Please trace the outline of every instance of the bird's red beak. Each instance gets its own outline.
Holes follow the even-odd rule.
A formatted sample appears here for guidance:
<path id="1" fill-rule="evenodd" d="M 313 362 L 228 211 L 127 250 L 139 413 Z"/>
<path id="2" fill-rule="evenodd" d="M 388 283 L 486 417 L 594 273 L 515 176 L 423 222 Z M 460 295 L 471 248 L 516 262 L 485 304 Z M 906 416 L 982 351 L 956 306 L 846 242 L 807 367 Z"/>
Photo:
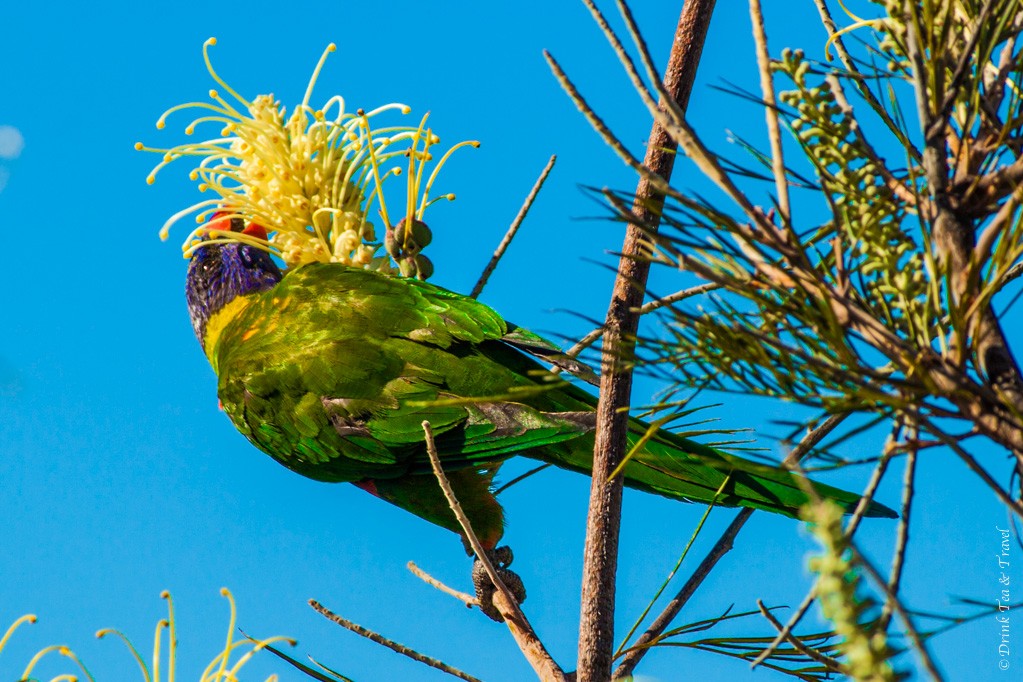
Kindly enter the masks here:
<path id="1" fill-rule="evenodd" d="M 268 232 L 264 227 L 256 223 L 249 223 L 242 231 L 242 233 L 261 240 L 266 241 L 268 238 Z"/>

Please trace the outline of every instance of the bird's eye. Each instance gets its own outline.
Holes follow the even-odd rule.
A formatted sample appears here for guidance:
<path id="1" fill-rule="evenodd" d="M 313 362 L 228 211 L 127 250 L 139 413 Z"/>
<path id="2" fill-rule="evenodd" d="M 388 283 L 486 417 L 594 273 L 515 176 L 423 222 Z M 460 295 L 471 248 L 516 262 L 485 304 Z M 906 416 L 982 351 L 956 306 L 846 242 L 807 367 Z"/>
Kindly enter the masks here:
<path id="1" fill-rule="evenodd" d="M 252 247 L 243 245 L 240 250 L 240 257 L 243 265 L 247 268 L 253 269 L 256 265 Z"/>

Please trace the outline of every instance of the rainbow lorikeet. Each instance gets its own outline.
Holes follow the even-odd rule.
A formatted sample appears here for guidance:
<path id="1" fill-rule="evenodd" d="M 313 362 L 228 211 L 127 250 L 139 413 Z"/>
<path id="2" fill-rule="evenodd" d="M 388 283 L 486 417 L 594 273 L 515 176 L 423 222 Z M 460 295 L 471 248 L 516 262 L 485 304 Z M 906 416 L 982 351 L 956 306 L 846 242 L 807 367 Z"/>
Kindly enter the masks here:
<path id="1" fill-rule="evenodd" d="M 267 253 L 247 244 L 212 243 L 195 250 L 188 270 L 186 292 L 193 328 L 218 378 L 218 397 L 234 425 L 250 442 L 287 467 L 307 477 L 325 482 L 350 482 L 439 526 L 461 533 L 434 477 L 425 449 L 422 421 L 430 420 L 444 469 L 483 546 L 493 550 L 503 534 L 503 510 L 491 490 L 495 473 L 502 461 L 517 454 L 587 474 L 591 468 L 596 397 L 562 380 L 551 385 L 552 374 L 528 355 L 549 356 L 558 349 L 534 334 L 508 323 L 483 303 L 424 282 L 336 264 L 313 263 L 283 273 Z M 791 473 L 726 454 L 662 430 L 655 433 L 624 467 L 625 484 L 630 487 L 684 501 L 710 502 L 725 483 L 716 504 L 751 507 L 793 516 L 809 498 Z M 815 483 L 817 492 L 851 510 L 859 496 Z M 893 510 L 873 502 L 866 515 L 895 517 Z M 645 423 L 633 419 L 633 443 L 649 430 Z M 240 219 L 233 219 L 233 230 L 244 226 Z"/>

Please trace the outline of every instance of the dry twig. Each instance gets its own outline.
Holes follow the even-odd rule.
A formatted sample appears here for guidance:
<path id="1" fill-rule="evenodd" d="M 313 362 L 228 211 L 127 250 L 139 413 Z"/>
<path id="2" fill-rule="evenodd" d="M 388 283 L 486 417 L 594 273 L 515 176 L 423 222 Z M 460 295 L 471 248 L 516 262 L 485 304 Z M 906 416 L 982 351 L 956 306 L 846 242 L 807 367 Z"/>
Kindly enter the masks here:
<path id="1" fill-rule="evenodd" d="M 512 635 L 526 659 L 543 682 L 565 682 L 565 674 L 553 659 L 535 633 L 518 604 L 515 597 L 501 579 L 490 561 L 484 548 L 473 530 L 470 522 L 461 507 L 442 468 L 429 421 L 424 421 L 422 425 L 432 469 L 451 509 L 459 523 L 471 547 L 497 589 L 494 595 L 494 604 L 501 614 Z"/>
<path id="2" fill-rule="evenodd" d="M 466 593 L 457 590 L 448 586 L 424 571 L 413 562 L 409 560 L 407 567 L 414 575 L 428 584 L 442 592 L 451 596 L 462 602 L 468 608 L 479 605 L 479 601 L 474 597 Z"/>
<path id="3" fill-rule="evenodd" d="M 791 213 L 787 180 L 782 145 L 777 104 L 772 79 L 766 34 L 760 0 L 750 0 L 749 4 L 763 99 L 772 157 L 772 170 L 774 175 L 778 202 L 778 209 L 782 224 L 786 226 L 791 225 Z"/>
<path id="4" fill-rule="evenodd" d="M 482 273 L 470 294 L 470 298 L 477 298 L 480 294 L 512 241 L 556 162 L 556 156 L 552 155 L 525 200 L 523 204 L 489 262 Z"/>
<path id="5" fill-rule="evenodd" d="M 630 677 L 651 646 L 657 642 L 663 633 L 674 620 L 720 559 L 733 548 L 734 539 L 755 510 L 744 508 L 736 516 L 685 584 L 633 646 L 624 652 L 623 660 L 615 671 L 614 680 Z M 808 432 L 792 450 L 786 458 L 786 462 L 797 461 L 806 455 L 845 419 L 847 415 L 833 415 L 816 428 Z M 812 600 L 812 593 L 806 605 L 798 614 L 800 619 Z M 776 647 L 783 639 L 777 639 L 771 647 Z M 795 625 L 794 621 L 788 626 L 789 630 Z"/>
<path id="6" fill-rule="evenodd" d="M 309 600 L 310 606 L 326 618 L 356 634 L 388 648 L 404 656 L 469 682 L 482 682 L 482 681 L 439 660 L 420 653 L 406 646 L 389 639 L 373 631 L 352 622 L 334 613 L 315 600 Z"/>
<path id="7" fill-rule="evenodd" d="M 760 611 L 764 618 L 781 633 L 785 632 L 785 639 L 798 650 L 809 658 L 818 662 L 835 672 L 841 672 L 843 667 L 840 661 L 832 657 L 822 654 L 814 648 L 806 646 L 801 639 L 791 634 L 791 629 L 782 625 L 766 607 L 761 599 L 757 599 L 757 604 Z"/>

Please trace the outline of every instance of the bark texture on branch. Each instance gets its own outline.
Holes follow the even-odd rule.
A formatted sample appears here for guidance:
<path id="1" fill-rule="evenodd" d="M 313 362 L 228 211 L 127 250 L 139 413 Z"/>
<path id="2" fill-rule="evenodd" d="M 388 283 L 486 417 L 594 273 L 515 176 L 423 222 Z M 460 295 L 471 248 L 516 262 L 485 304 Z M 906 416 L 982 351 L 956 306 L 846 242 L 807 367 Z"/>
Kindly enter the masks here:
<path id="1" fill-rule="evenodd" d="M 585 551 L 577 679 L 581 682 L 602 682 L 611 678 L 616 575 L 622 494 L 622 477 L 609 478 L 627 451 L 626 440 L 632 381 L 629 359 L 634 348 L 639 316 L 635 311 L 642 305 L 650 263 L 640 257 L 645 249 L 644 230 L 658 222 L 664 197 L 654 191 L 647 179 L 643 177 L 638 184 L 633 212 L 637 224 L 628 226 L 605 327 L 597 430 Z M 687 107 L 715 0 L 687 0 L 681 13 L 664 79 L 665 89 L 683 110 Z M 645 166 L 667 180 L 672 172 L 676 145 L 662 127 L 655 123 L 649 138 Z"/>

